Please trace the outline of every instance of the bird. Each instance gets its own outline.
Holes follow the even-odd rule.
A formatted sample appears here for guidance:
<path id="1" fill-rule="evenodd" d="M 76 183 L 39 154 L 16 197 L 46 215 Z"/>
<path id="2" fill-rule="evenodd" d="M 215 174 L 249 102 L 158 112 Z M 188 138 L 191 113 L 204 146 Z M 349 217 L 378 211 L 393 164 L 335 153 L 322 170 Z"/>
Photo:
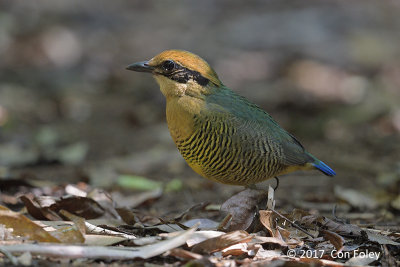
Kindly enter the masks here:
<path id="1" fill-rule="evenodd" d="M 166 50 L 147 61 L 137 62 L 126 67 L 128 70 L 152 74 L 166 99 L 166 118 L 170 134 L 181 154 L 187 163 L 195 172 L 204 177 L 219 183 L 249 187 L 254 186 L 262 181 L 299 170 L 318 170 L 329 177 L 337 174 L 327 165 L 308 152 L 294 136 L 282 128 L 268 113 L 244 97 L 236 93 L 223 84 L 214 70 L 207 62 L 197 55 L 183 50 Z"/>

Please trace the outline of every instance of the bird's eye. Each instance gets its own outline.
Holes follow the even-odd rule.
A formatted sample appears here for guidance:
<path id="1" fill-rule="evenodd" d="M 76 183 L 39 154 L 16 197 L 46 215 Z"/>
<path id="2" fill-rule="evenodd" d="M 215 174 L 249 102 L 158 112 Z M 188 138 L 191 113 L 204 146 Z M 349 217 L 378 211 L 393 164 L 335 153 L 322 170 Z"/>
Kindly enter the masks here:
<path id="1" fill-rule="evenodd" d="M 166 71 L 172 71 L 175 67 L 175 62 L 171 60 L 167 60 L 162 63 L 162 68 Z"/>

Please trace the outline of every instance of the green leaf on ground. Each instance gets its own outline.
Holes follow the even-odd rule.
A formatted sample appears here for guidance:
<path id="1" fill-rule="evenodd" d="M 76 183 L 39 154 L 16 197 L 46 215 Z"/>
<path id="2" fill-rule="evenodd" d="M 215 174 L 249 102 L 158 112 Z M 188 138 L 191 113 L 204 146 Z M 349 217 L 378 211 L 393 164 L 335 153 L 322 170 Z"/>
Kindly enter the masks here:
<path id="1" fill-rule="evenodd" d="M 117 184 L 122 187 L 127 189 L 142 190 L 152 190 L 157 189 L 162 187 L 162 183 L 160 182 L 154 181 L 144 177 L 132 175 L 120 175 L 117 180 Z"/>

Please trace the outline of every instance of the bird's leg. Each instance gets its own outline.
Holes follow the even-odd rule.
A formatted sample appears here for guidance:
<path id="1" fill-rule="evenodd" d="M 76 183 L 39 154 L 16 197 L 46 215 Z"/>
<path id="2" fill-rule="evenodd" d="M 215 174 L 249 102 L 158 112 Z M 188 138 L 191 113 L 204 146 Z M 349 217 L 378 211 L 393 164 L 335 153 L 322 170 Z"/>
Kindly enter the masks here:
<path id="1" fill-rule="evenodd" d="M 278 177 L 274 177 L 274 178 L 276 181 L 276 186 L 274 187 L 274 191 L 276 191 L 278 189 L 279 185 L 279 178 Z"/>

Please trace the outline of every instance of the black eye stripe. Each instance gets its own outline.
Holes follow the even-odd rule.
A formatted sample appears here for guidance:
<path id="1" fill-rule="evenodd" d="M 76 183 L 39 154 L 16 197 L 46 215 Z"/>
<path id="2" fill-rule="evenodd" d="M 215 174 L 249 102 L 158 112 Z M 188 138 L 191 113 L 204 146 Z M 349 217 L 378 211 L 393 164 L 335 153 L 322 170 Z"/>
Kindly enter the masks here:
<path id="1" fill-rule="evenodd" d="M 191 79 L 195 81 L 200 85 L 204 86 L 208 84 L 209 80 L 196 71 L 192 71 L 186 68 L 181 67 L 183 68 L 168 74 L 162 74 L 165 76 L 171 79 L 180 83 L 186 83 Z"/>
<path id="2" fill-rule="evenodd" d="M 166 60 L 159 65 L 159 68 L 162 70 L 158 73 L 175 81 L 181 83 L 186 83 L 191 79 L 195 81 L 200 85 L 204 86 L 208 84 L 209 80 L 200 74 L 199 72 L 191 70 L 171 60 Z M 171 70 L 171 68 L 173 64 L 173 68 Z"/>

